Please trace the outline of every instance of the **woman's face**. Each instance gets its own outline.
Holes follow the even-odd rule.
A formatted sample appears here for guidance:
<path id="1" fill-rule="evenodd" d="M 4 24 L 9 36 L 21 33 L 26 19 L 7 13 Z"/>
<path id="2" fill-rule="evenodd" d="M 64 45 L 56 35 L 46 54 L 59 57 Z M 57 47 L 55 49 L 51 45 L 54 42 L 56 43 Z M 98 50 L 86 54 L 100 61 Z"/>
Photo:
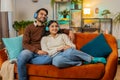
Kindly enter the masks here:
<path id="1" fill-rule="evenodd" d="M 57 23 L 55 22 L 53 22 L 49 27 L 50 34 L 57 34 L 57 33 L 59 29 L 59 27 Z"/>

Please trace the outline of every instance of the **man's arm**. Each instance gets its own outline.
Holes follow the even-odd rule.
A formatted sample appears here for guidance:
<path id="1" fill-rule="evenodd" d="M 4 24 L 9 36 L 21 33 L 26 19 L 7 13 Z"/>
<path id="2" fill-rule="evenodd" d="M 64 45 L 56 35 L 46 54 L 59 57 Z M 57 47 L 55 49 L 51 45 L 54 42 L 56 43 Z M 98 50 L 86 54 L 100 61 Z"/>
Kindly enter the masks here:
<path id="1" fill-rule="evenodd" d="M 23 37 L 23 48 L 26 49 L 27 49 L 33 52 L 37 52 L 39 50 L 37 49 L 33 46 L 30 44 L 30 32 L 29 27 L 26 27 Z"/>
<path id="2" fill-rule="evenodd" d="M 61 29 L 61 32 L 67 34 L 72 42 L 74 41 L 75 37 L 73 31 L 69 29 Z"/>

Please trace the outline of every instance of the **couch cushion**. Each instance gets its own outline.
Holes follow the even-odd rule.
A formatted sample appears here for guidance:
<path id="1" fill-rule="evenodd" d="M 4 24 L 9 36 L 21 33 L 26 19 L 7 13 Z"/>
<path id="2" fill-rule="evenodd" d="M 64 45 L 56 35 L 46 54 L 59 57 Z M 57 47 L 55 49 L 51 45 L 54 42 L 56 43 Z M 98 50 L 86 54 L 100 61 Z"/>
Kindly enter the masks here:
<path id="1" fill-rule="evenodd" d="M 19 54 L 23 48 L 22 45 L 22 36 L 17 36 L 19 37 L 6 38 L 2 38 L 3 41 L 6 48 L 8 52 L 7 55 L 8 53 L 8 57 L 10 60 L 15 59 L 16 59 Z"/>
<path id="2" fill-rule="evenodd" d="M 95 38 L 82 47 L 80 50 L 89 54 L 95 57 L 107 57 L 112 51 L 111 47 L 109 46 L 103 34 L 98 35 L 96 38 Z"/>
<path id="3" fill-rule="evenodd" d="M 28 69 L 28 74 L 33 76 L 37 76 L 50 77 L 59 78 L 57 77 L 62 78 L 86 78 L 97 79 L 101 78 L 104 74 L 105 68 L 104 64 L 100 63 L 96 63 L 98 64 L 91 64 L 87 65 L 77 66 L 66 68 L 60 69 L 54 66 L 50 65 L 37 65 L 29 64 L 27 65 Z M 17 73 L 17 66 L 15 66 L 15 73 Z"/>
<path id="4" fill-rule="evenodd" d="M 1 67 L 4 61 L 7 60 L 7 54 L 5 53 L 5 49 L 1 49 L 0 52 L 0 70 L 1 68 Z"/>

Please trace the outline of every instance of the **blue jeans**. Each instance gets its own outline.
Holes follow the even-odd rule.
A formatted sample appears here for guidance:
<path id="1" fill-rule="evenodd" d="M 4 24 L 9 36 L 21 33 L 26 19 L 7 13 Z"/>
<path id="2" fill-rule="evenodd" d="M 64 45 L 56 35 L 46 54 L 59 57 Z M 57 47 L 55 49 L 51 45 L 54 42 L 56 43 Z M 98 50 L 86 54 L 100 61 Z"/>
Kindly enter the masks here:
<path id="1" fill-rule="evenodd" d="M 73 48 L 70 48 L 64 51 L 59 53 L 53 57 L 52 65 L 53 63 L 53 65 L 58 67 L 61 68 L 73 66 L 77 65 L 81 65 L 82 64 L 82 60 L 83 61 L 91 62 L 92 56 L 88 55 L 88 54 L 81 51 L 77 50 Z"/>
<path id="2" fill-rule="evenodd" d="M 23 50 L 18 57 L 17 64 L 18 68 L 18 72 L 19 80 L 28 80 L 27 74 L 27 70 L 26 67 L 27 69 L 26 65 L 27 63 L 36 64 L 51 64 L 52 62 L 52 58 L 50 56 L 46 55 L 40 55 L 36 53 L 34 53 L 28 50 Z"/>

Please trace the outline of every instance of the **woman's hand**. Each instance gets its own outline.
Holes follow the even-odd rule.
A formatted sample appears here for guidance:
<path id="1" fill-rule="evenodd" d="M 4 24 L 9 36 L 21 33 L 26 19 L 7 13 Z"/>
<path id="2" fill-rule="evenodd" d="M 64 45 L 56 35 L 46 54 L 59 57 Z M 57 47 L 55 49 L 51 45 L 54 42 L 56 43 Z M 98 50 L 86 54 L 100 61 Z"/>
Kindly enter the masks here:
<path id="1" fill-rule="evenodd" d="M 47 55 L 48 53 L 46 51 L 38 50 L 37 54 L 42 55 Z"/>
<path id="2" fill-rule="evenodd" d="M 61 47 L 56 50 L 59 52 L 61 52 L 70 48 L 72 47 L 68 45 L 65 46 Z"/>
<path id="3" fill-rule="evenodd" d="M 64 50 L 64 47 L 61 47 L 56 49 L 58 50 L 56 51 L 60 52 Z"/>
<path id="4" fill-rule="evenodd" d="M 65 47 L 64 45 L 64 50 L 66 50 L 72 47 L 68 45 L 66 45 Z"/>

